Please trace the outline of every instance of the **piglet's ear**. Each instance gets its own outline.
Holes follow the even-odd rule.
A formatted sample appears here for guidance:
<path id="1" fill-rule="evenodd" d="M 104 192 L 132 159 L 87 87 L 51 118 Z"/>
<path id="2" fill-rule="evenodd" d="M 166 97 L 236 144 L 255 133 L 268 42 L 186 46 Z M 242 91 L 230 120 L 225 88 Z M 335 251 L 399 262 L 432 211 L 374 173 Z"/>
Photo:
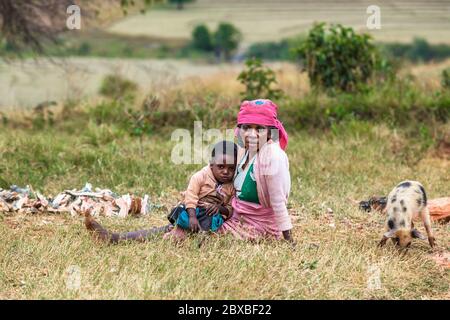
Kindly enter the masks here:
<path id="1" fill-rule="evenodd" d="M 426 237 L 422 234 L 416 229 L 414 228 L 411 232 L 412 237 L 414 238 L 418 238 L 422 240 L 426 240 Z"/>
<path id="2" fill-rule="evenodd" d="M 391 230 L 385 233 L 384 232 L 384 237 L 388 238 L 392 238 L 396 236 L 395 235 L 396 230 L 392 229 Z"/>

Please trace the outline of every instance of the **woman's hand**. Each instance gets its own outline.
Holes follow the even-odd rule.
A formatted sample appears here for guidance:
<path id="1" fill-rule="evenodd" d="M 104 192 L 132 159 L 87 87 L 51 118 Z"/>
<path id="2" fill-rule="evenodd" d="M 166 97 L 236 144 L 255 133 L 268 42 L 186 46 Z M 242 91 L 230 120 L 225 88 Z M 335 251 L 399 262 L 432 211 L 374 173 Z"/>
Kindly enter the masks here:
<path id="1" fill-rule="evenodd" d="M 191 208 L 188 208 L 187 211 L 188 211 L 189 219 L 189 229 L 193 232 L 198 232 L 201 228 L 197 218 L 195 209 Z"/>
<path id="2" fill-rule="evenodd" d="M 207 211 L 205 213 L 210 216 L 215 214 L 219 211 L 220 207 L 220 204 L 214 204 L 208 203 L 201 201 L 199 201 L 198 204 L 198 206 L 203 208 Z"/>
<path id="3" fill-rule="evenodd" d="M 214 204 L 210 204 L 206 209 L 206 214 L 210 216 L 214 215 L 214 214 L 218 213 L 220 206 L 221 205 Z"/>

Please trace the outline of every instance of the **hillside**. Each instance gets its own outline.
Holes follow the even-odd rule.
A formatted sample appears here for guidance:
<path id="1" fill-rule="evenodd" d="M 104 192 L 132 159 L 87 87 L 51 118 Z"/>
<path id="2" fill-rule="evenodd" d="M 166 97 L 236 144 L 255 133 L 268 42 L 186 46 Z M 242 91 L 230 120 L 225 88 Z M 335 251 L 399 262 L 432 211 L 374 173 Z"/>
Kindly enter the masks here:
<path id="1" fill-rule="evenodd" d="M 232 0 L 225 1 L 213 0 L 199 0 L 187 5 L 185 10 L 162 8 L 150 10 L 145 14 L 131 15 L 113 24 L 108 28 L 109 32 L 127 35 L 142 35 L 172 38 L 189 38 L 192 28 L 199 23 L 205 23 L 213 28 L 221 21 L 228 21 L 234 23 L 243 33 L 246 44 L 261 41 L 269 41 L 291 36 L 307 31 L 314 21 L 322 21 L 340 23 L 353 27 L 361 31 L 369 31 L 366 26 L 366 21 L 369 15 L 365 12 L 368 6 L 374 4 L 373 1 L 335 1 L 327 0 L 319 2 L 310 0 L 281 0 L 276 2 L 265 0 L 248 0 L 244 1 Z M 382 0 L 377 2 L 381 9 L 381 30 L 375 30 L 370 33 L 378 40 L 405 42 L 411 41 L 415 37 L 423 37 L 433 43 L 445 42 L 450 43 L 450 2 L 441 0 L 433 0 L 425 2 L 414 0 L 391 2 L 393 1 Z"/>

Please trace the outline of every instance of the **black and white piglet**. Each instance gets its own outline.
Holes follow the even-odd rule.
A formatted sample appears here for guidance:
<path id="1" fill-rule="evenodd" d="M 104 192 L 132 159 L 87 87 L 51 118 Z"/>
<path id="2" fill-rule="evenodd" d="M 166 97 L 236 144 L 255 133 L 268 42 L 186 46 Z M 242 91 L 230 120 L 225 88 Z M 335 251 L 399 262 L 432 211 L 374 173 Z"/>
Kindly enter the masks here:
<path id="1" fill-rule="evenodd" d="M 422 184 L 416 181 L 403 181 L 392 190 L 388 196 L 386 207 L 387 217 L 387 231 L 378 245 L 382 246 L 386 243 L 387 239 L 392 238 L 393 242 L 402 247 L 407 247 L 411 244 L 412 238 L 426 239 L 418 230 L 414 228 L 413 220 L 420 215 L 425 227 L 427 233 L 430 246 L 433 247 L 435 243 L 435 239 L 432 232 L 430 216 L 427 207 L 427 198 L 426 193 Z"/>

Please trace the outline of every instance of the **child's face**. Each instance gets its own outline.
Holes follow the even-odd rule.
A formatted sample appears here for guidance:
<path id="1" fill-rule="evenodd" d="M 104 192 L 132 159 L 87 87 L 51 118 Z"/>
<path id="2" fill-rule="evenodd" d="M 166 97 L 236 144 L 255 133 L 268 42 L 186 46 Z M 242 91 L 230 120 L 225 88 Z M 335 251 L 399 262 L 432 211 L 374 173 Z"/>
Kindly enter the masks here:
<path id="1" fill-rule="evenodd" d="M 230 183 L 233 179 L 236 166 L 234 157 L 231 155 L 223 155 L 219 154 L 215 156 L 213 161 L 210 165 L 214 176 L 217 181 L 221 183 Z"/>

